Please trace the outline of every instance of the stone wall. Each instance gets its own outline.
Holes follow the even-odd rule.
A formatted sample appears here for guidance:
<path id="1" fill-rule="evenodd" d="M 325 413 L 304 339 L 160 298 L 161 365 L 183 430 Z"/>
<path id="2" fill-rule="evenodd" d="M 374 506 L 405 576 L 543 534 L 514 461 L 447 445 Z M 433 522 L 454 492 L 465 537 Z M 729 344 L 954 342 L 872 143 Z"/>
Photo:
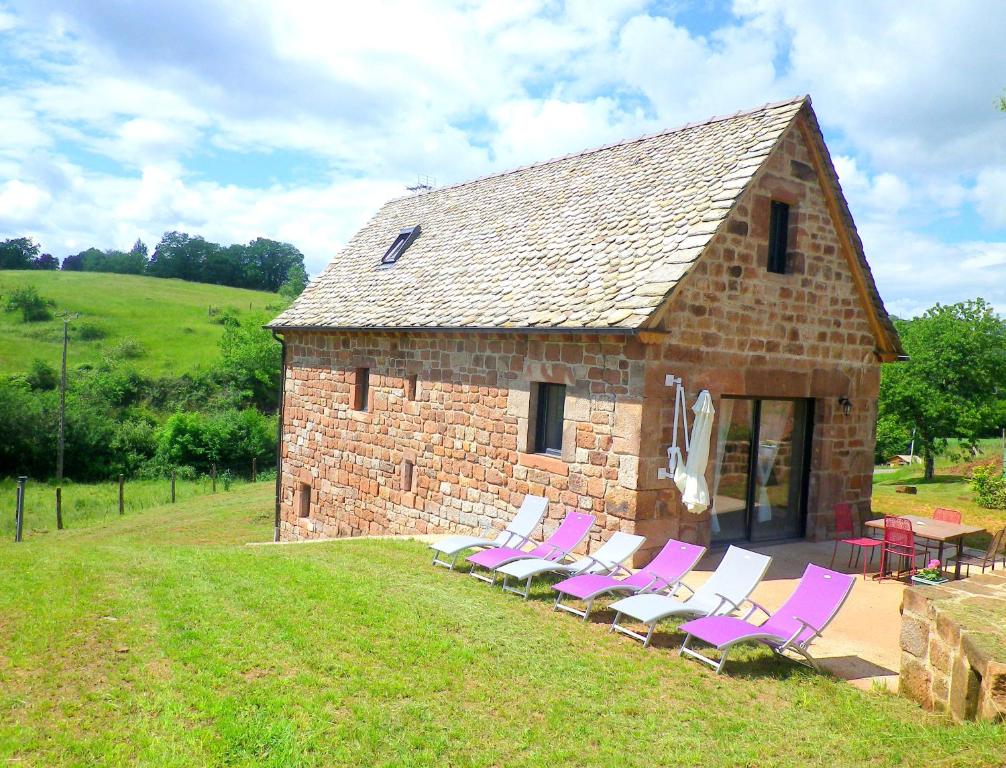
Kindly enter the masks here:
<path id="1" fill-rule="evenodd" d="M 958 721 L 977 719 L 1006 721 L 1006 573 L 990 572 L 937 587 L 926 586 L 914 587 L 905 590 L 902 604 L 901 657 L 900 691 L 927 708 L 947 711 Z"/>
<path id="2" fill-rule="evenodd" d="M 619 529 L 632 530 L 636 508 L 632 498 L 636 486 L 644 351 L 641 342 L 631 338 L 467 333 L 288 333 L 280 536 L 286 539 L 383 533 L 466 531 L 507 522 L 527 492 L 550 498 L 548 520 L 559 520 L 570 507 L 599 516 L 591 538 L 596 543 Z M 562 457 L 533 454 L 528 447 L 533 438 L 534 382 L 564 383 L 567 387 Z M 353 409 L 358 368 L 370 368 L 368 410 Z M 301 493 L 310 493 L 310 502 L 302 506 Z"/>
<path id="3" fill-rule="evenodd" d="M 849 501 L 864 519 L 869 515 L 880 365 L 874 353 L 876 343 L 801 133 L 794 124 L 758 174 L 700 260 L 676 290 L 660 325 L 669 336 L 665 343 L 648 348 L 649 369 L 645 388 L 644 423 L 662 426 L 644 434 L 640 464 L 640 492 L 655 495 L 658 513 L 652 525 L 654 532 L 708 542 L 710 515 L 695 516 L 684 510 L 669 482 L 657 480 L 657 468 L 666 462 L 664 451 L 671 438 L 673 391 L 663 385 L 666 372 L 684 376 L 690 403 L 701 389 L 709 389 L 718 412 L 721 395 L 806 398 L 816 400 L 808 504 L 807 537 L 819 539 L 830 534 L 833 504 Z M 767 271 L 769 210 L 772 199 L 790 204 L 787 274 L 775 274 Z M 852 413 L 846 415 L 838 404 L 839 397 L 849 398 Z"/>

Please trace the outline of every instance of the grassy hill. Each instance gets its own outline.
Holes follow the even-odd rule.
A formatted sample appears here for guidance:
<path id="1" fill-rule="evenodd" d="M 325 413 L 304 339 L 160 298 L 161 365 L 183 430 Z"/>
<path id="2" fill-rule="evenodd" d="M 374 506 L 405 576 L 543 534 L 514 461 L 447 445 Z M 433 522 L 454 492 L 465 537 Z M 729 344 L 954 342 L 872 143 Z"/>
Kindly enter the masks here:
<path id="1" fill-rule="evenodd" d="M 217 342 L 223 331 L 217 312 L 226 311 L 274 314 L 284 299 L 271 293 L 169 279 L 98 273 L 31 271 L 0 271 L 0 308 L 13 288 L 33 284 L 43 296 L 55 302 L 55 312 L 79 312 L 81 316 L 72 325 L 69 365 L 93 364 L 125 345 L 137 368 L 151 375 L 176 375 L 211 363 L 217 357 Z M 23 324 L 19 313 L 0 311 L 0 375 L 26 371 L 35 357 L 59 368 L 63 325 L 60 319 Z"/>

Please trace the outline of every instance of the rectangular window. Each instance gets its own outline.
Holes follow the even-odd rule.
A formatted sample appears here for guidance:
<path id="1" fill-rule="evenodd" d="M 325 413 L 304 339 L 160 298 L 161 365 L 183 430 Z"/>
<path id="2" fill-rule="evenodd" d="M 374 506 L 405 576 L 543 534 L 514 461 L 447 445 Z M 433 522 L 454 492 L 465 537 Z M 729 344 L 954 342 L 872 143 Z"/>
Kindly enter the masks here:
<path id="1" fill-rule="evenodd" d="M 785 274 L 787 270 L 788 229 L 789 225 L 789 204 L 773 201 L 771 207 L 769 234 L 768 261 L 768 271 L 779 274 Z"/>
<path id="2" fill-rule="evenodd" d="M 353 408 L 360 411 L 367 411 L 369 404 L 369 380 L 370 368 L 357 368 L 355 378 L 355 392 Z"/>
<path id="3" fill-rule="evenodd" d="M 418 396 L 418 375 L 413 374 L 407 377 L 405 381 L 405 398 L 408 400 L 415 400 Z"/>
<path id="4" fill-rule="evenodd" d="M 535 452 L 559 456 L 562 452 L 563 420 L 564 414 L 565 384 L 538 383 L 537 388 L 537 402 L 534 449 Z"/>
<path id="5" fill-rule="evenodd" d="M 299 487 L 298 507 L 299 517 L 306 518 L 310 516 L 311 490 L 311 486 L 306 483 L 301 483 Z"/>

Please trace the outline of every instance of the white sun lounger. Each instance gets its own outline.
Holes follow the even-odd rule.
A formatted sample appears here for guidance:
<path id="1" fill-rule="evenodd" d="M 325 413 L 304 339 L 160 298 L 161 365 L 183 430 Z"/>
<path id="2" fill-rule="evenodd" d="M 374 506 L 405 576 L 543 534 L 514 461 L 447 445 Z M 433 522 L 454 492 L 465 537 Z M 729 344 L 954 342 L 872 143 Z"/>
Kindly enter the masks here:
<path id="1" fill-rule="evenodd" d="M 573 562 L 562 563 L 540 558 L 514 561 L 498 568 L 498 572 L 504 575 L 502 586 L 504 590 L 518 594 L 527 599 L 533 577 L 547 573 L 554 573 L 571 576 L 583 573 L 607 574 L 616 571 L 622 562 L 630 558 L 646 539 L 643 537 L 618 531 L 614 533 L 593 555 L 587 555 Z M 525 582 L 523 588 L 510 586 L 508 581 L 511 577 L 516 579 L 518 583 Z"/>
<path id="2" fill-rule="evenodd" d="M 642 641 L 645 648 L 649 645 L 656 626 L 661 620 L 673 617 L 690 617 L 728 615 L 739 609 L 763 578 L 772 560 L 770 556 L 749 551 L 735 546 L 730 546 L 714 573 L 695 591 L 680 581 L 671 591 L 671 595 L 650 593 L 632 595 L 617 601 L 609 607 L 616 613 L 611 629 Z M 648 633 L 642 635 L 620 624 L 619 620 L 623 614 L 648 626 Z M 692 594 L 683 600 L 675 597 L 680 586 Z"/>
<path id="3" fill-rule="evenodd" d="M 546 498 L 528 494 L 524 499 L 516 515 L 509 525 L 494 538 L 487 538 L 491 529 L 484 529 L 482 536 L 459 535 L 449 536 L 430 545 L 434 552 L 432 564 L 446 567 L 453 571 L 459 555 L 465 550 L 475 548 L 489 548 L 506 547 L 519 548 L 527 544 L 533 531 L 540 524 L 549 503 Z M 442 555 L 451 557 L 450 561 L 442 559 Z"/>

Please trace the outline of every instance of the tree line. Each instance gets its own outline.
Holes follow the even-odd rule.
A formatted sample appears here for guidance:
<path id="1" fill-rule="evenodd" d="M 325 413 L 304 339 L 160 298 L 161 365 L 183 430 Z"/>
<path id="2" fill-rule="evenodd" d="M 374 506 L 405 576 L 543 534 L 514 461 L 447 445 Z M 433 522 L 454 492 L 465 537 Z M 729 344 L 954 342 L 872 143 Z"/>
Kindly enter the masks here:
<path id="1" fill-rule="evenodd" d="M 164 234 L 151 254 L 139 238 L 129 251 L 110 249 L 103 250 L 93 247 L 65 257 L 61 262 L 50 254 L 42 252 L 41 246 L 29 237 L 11 238 L 0 242 L 0 269 L 29 269 L 98 272 L 145 275 L 282 293 L 289 296 L 299 295 L 307 282 L 303 254 L 291 244 L 259 237 L 246 244 L 221 245 L 183 232 L 171 231 Z"/>

